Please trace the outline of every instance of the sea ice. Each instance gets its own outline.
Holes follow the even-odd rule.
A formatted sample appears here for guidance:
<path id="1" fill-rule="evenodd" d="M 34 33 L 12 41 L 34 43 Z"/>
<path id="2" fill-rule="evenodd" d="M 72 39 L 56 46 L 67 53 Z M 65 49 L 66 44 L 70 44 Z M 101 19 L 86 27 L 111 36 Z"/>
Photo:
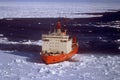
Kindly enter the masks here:
<path id="1" fill-rule="evenodd" d="M 18 42 L 14 41 L 9 41 L 8 38 L 4 37 L 0 38 L 0 44 L 20 44 L 33 45 L 37 45 L 41 46 L 42 44 L 42 40 L 34 41 L 29 40 L 27 41 L 22 41 Z"/>
<path id="2" fill-rule="evenodd" d="M 80 2 L 82 3 L 33 3 L 34 2 L 30 3 L 20 3 L 10 2 L 6 3 L 2 2 L 0 4 L 0 16 L 1 20 L 3 18 L 7 18 L 7 20 L 12 20 L 12 18 L 48 18 L 53 17 L 51 18 L 60 17 L 76 18 L 80 18 L 95 17 L 100 17 L 103 15 L 93 15 L 83 14 L 86 13 L 95 13 L 108 12 L 112 12 L 119 9 L 119 3 L 109 3 L 105 4 L 101 3 L 91 3 L 93 2 L 84 3 Z M 32 7 L 31 5 L 32 4 Z M 94 6 L 95 5 L 97 6 Z"/>
<path id="3" fill-rule="evenodd" d="M 43 63 L 39 63 L 26 61 L 27 57 L 20 56 L 19 54 L 31 55 L 28 53 L 20 52 L 16 52 L 18 55 L 11 54 L 15 51 L 0 51 L 0 79 L 9 80 L 15 80 L 19 78 L 19 79 L 24 80 L 28 79 L 31 80 L 39 80 L 37 79 L 44 80 L 51 80 L 55 79 L 64 80 L 74 80 L 72 79 L 78 80 L 82 79 L 89 80 L 102 80 L 119 79 L 120 77 L 120 66 L 120 55 L 104 55 L 102 54 L 100 55 L 96 53 L 92 53 L 76 54 L 73 58 L 78 60 L 79 61 L 75 62 L 66 61 L 54 64 L 47 65 Z M 3 60 L 4 59 L 6 60 Z M 16 78 L 13 78 L 14 77 Z"/>

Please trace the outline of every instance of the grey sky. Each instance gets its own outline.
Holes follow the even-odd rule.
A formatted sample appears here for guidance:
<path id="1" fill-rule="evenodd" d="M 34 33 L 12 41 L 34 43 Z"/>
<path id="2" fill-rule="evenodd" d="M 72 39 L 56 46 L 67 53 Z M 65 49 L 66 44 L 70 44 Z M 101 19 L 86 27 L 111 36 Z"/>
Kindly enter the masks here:
<path id="1" fill-rule="evenodd" d="M 8 2 L 9 1 L 9 2 L 13 1 L 17 2 L 15 1 L 20 2 L 25 2 L 23 1 L 27 2 L 25 1 L 30 2 L 92 2 L 90 1 L 95 2 L 120 2 L 120 0 L 1 0 L 0 1 L 4 2 Z"/>

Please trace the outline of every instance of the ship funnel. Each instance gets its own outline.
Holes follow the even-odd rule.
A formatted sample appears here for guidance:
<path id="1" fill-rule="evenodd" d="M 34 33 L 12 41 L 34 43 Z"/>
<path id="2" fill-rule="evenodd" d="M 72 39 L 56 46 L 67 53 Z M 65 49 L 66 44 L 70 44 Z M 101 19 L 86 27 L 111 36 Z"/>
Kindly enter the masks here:
<path id="1" fill-rule="evenodd" d="M 61 32 L 61 25 L 60 21 L 58 21 L 56 26 L 57 28 L 57 32 L 60 36 Z"/>
<path id="2" fill-rule="evenodd" d="M 58 20 L 57 25 L 57 29 L 61 29 L 61 24 Z"/>

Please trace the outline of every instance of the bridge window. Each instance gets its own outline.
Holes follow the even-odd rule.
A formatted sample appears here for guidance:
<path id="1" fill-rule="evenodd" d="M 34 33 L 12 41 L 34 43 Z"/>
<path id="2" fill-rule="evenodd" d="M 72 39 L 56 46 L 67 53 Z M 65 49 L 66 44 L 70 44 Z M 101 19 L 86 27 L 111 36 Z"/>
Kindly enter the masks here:
<path id="1" fill-rule="evenodd" d="M 43 41 L 49 41 L 49 39 L 43 39 Z"/>
<path id="2" fill-rule="evenodd" d="M 67 40 L 61 40 L 61 42 L 67 42 Z"/>

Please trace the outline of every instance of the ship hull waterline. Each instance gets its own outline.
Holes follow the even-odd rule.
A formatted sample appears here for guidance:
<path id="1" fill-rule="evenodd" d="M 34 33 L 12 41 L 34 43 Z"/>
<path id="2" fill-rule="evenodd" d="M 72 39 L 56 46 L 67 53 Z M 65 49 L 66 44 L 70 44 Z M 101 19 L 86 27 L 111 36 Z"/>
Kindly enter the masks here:
<path id="1" fill-rule="evenodd" d="M 71 58 L 73 55 L 78 53 L 78 46 L 76 46 L 71 52 L 67 53 L 68 54 L 63 53 L 56 55 L 52 56 L 48 55 L 41 55 L 42 60 L 47 64 L 51 64 L 55 63 L 62 62 Z"/>

